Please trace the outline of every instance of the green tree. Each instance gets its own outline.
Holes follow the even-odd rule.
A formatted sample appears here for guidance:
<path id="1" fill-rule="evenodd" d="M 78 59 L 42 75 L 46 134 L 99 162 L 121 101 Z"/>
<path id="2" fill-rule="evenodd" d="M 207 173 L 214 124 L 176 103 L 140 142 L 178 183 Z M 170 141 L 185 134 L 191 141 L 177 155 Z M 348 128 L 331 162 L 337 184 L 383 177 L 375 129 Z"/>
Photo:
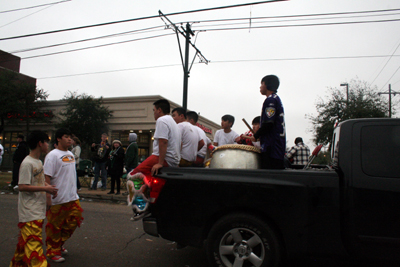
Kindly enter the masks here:
<path id="1" fill-rule="evenodd" d="M 0 99 L 0 134 L 4 128 L 5 122 L 10 123 L 26 123 L 26 133 L 29 134 L 31 123 L 38 122 L 48 122 L 53 116 L 51 112 L 46 111 L 48 94 L 42 89 L 38 89 L 35 84 L 30 84 L 20 79 L 15 72 L 7 71 L 2 71 L 0 74 L 0 93 L 2 96 Z"/>
<path id="2" fill-rule="evenodd" d="M 371 87 L 367 82 L 353 79 L 349 83 L 349 87 L 348 102 L 346 96 L 346 91 L 341 88 L 329 88 L 327 97 L 323 100 L 320 96 L 316 102 L 317 116 L 306 115 L 313 125 L 312 130 L 314 133 L 314 138 L 313 140 L 315 144 L 329 144 L 333 133 L 335 123 L 350 119 L 361 118 L 388 117 L 388 102 L 382 97 L 377 94 L 378 90 L 376 86 Z"/>
<path id="3" fill-rule="evenodd" d="M 61 122 L 56 125 L 58 127 L 62 127 L 69 128 L 75 136 L 76 135 L 82 142 L 84 146 L 92 143 L 99 138 L 100 134 L 108 131 L 107 123 L 108 119 L 112 117 L 112 112 L 107 107 L 103 106 L 103 98 L 96 99 L 92 96 L 86 95 L 87 94 L 77 95 L 76 93 L 68 92 L 64 99 L 67 103 L 66 108 L 60 113 L 61 117 Z"/>

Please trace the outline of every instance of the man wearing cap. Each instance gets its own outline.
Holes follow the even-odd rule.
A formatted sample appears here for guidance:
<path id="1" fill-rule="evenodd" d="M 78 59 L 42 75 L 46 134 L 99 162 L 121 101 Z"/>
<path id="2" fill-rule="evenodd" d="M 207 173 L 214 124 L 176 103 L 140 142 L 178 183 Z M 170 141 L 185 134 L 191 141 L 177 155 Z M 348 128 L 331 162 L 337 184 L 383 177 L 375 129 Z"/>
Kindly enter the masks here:
<path id="1" fill-rule="evenodd" d="M 255 142 L 259 137 L 261 145 L 261 168 L 266 169 L 284 169 L 284 160 L 286 140 L 284 114 L 284 110 L 280 97 L 276 94 L 280 83 L 278 77 L 274 75 L 267 75 L 261 79 L 260 93 L 266 96 L 262 109 L 261 118 L 261 123 L 260 128 L 251 139 Z"/>
<path id="2" fill-rule="evenodd" d="M 137 134 L 135 133 L 130 133 L 129 135 L 129 139 L 128 139 L 130 143 L 126 150 L 125 155 L 125 164 L 126 172 L 128 173 L 138 166 L 138 151 L 137 138 Z"/>

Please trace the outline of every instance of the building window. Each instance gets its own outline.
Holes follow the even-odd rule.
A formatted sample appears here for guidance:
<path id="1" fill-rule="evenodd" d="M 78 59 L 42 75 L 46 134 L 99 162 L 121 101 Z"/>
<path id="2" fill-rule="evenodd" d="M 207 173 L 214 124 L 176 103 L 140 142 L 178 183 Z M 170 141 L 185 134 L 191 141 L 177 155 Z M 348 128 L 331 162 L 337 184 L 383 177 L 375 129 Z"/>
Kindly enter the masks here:
<path id="1" fill-rule="evenodd" d="M 2 144 L 4 148 L 4 155 L 12 155 L 15 151 L 18 145 L 17 138 L 18 135 L 22 135 L 24 133 L 20 132 L 4 132 L 2 143 Z"/>

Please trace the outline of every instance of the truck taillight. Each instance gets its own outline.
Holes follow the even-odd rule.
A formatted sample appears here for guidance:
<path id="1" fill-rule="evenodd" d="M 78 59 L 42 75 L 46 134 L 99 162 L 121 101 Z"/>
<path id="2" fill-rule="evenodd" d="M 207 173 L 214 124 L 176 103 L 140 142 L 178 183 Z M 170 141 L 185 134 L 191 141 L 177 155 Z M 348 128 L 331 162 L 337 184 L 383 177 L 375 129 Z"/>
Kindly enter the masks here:
<path id="1" fill-rule="evenodd" d="M 150 203 L 155 203 L 162 189 L 166 182 L 167 181 L 161 178 L 153 178 L 150 182 Z"/>

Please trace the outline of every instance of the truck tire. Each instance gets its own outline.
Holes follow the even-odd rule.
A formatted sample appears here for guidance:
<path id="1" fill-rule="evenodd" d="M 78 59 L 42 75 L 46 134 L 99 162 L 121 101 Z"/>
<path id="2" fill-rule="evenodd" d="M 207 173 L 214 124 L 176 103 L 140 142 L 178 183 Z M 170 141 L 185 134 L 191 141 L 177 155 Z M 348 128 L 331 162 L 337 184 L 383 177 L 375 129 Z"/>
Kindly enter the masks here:
<path id="1" fill-rule="evenodd" d="M 267 223 L 256 217 L 248 214 L 231 214 L 222 218 L 214 224 L 209 233 L 206 243 L 207 256 L 212 266 L 225 267 L 245 267 L 249 266 L 264 267 L 262 266 L 274 267 L 278 266 L 281 260 L 282 250 L 278 237 Z"/>

